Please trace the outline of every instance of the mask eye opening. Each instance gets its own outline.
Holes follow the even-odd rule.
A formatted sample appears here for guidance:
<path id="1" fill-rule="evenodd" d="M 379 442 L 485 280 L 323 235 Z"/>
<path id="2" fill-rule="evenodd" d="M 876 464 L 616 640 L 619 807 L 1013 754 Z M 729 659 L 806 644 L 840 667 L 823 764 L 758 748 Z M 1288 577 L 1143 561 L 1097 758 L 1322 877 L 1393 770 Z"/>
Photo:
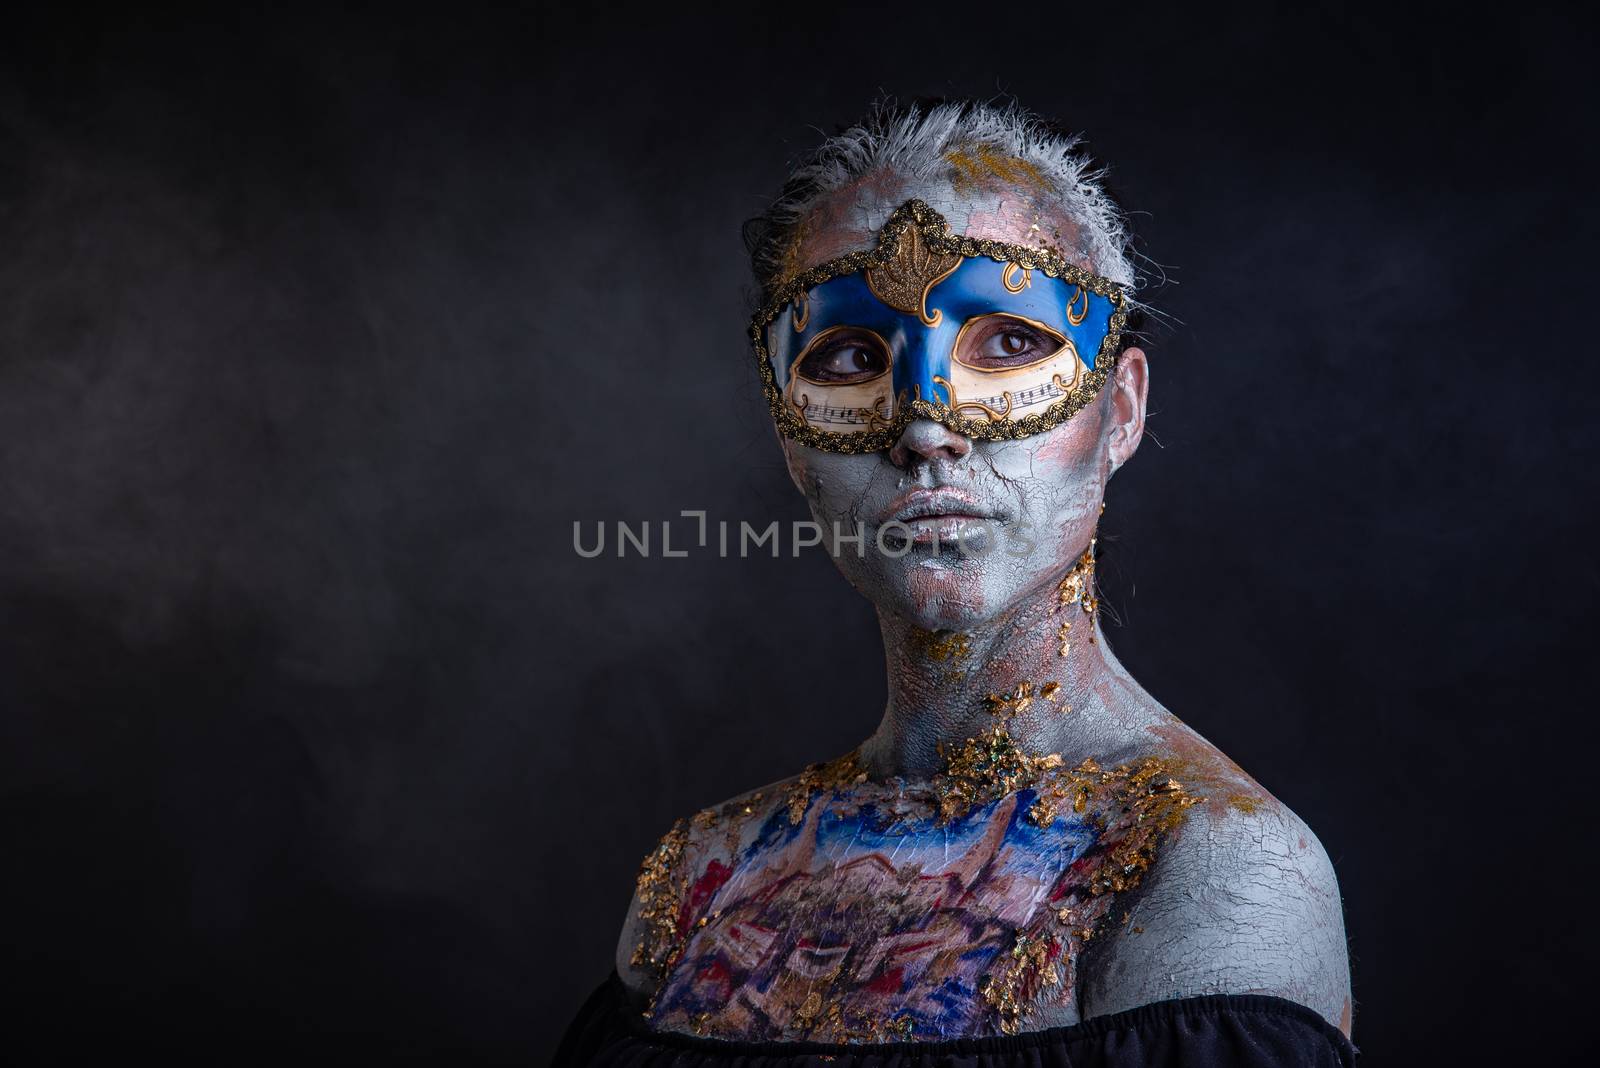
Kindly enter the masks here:
<path id="1" fill-rule="evenodd" d="M 811 339 L 790 364 L 789 378 L 820 386 L 857 386 L 875 381 L 893 372 L 893 351 L 883 337 L 871 329 L 849 325 L 838 325 L 824 330 Z M 829 377 L 817 377 L 815 368 L 810 375 L 805 370 L 807 362 L 824 353 L 831 347 L 839 344 L 844 335 L 851 335 L 863 342 L 859 347 L 873 351 L 881 363 L 881 368 L 870 373 L 862 372 L 859 376 Z"/>
<path id="2" fill-rule="evenodd" d="M 993 375 L 1030 370 L 1060 356 L 1064 351 L 1069 352 L 1076 358 L 1078 354 L 1071 340 L 1057 330 L 1044 323 L 1008 312 L 993 312 L 973 317 L 964 323 L 952 347 L 951 361 L 978 373 Z M 987 331 L 1003 322 L 1015 323 L 1043 336 L 1049 344 L 1043 354 L 1023 363 L 995 366 L 972 362 L 973 349 L 991 336 Z"/>

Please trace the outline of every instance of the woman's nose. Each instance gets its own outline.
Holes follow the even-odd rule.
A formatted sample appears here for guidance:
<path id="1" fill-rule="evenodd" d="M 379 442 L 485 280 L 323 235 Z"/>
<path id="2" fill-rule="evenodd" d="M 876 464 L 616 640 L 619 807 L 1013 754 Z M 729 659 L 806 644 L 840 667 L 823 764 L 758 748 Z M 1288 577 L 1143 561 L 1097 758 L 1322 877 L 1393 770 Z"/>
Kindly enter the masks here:
<path id="1" fill-rule="evenodd" d="M 920 462 L 938 459 L 959 460 L 971 452 L 971 440 L 930 419 L 917 419 L 909 423 L 900 437 L 890 450 L 890 461 L 900 468 L 908 468 Z"/>

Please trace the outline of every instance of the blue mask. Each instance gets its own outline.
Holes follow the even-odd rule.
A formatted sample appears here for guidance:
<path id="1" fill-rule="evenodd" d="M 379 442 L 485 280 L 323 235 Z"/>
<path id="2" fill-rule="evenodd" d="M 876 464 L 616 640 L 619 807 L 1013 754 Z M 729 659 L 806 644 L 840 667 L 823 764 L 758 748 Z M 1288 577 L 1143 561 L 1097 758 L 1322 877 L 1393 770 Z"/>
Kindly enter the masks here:
<path id="1" fill-rule="evenodd" d="M 1095 397 L 1115 364 L 1126 316 L 1121 286 L 1081 270 L 1053 251 L 949 235 L 944 218 L 917 199 L 895 209 L 878 233 L 877 248 L 833 259 L 780 284 L 752 322 L 751 333 L 769 402 L 781 433 L 803 444 L 828 451 L 858 453 L 890 447 L 914 418 L 933 419 L 968 437 L 991 440 L 1012 439 L 1039 433 L 1063 423 Z"/>

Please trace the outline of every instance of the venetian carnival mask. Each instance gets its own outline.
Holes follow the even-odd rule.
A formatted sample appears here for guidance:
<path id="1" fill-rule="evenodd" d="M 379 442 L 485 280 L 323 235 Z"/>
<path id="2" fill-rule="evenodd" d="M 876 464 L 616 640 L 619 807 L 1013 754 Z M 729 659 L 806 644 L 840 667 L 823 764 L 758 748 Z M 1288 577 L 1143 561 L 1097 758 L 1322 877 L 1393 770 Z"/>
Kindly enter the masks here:
<path id="1" fill-rule="evenodd" d="M 832 259 L 780 283 L 751 323 L 751 334 L 768 400 L 781 433 L 803 444 L 832 452 L 863 453 L 890 447 L 913 418 L 933 419 L 970 438 L 991 440 L 1014 439 L 1046 431 L 1066 421 L 1096 395 L 1115 365 L 1126 314 L 1120 285 L 1083 271 L 1054 251 L 948 234 L 947 220 L 918 199 L 896 208 L 879 231 L 876 248 Z"/>

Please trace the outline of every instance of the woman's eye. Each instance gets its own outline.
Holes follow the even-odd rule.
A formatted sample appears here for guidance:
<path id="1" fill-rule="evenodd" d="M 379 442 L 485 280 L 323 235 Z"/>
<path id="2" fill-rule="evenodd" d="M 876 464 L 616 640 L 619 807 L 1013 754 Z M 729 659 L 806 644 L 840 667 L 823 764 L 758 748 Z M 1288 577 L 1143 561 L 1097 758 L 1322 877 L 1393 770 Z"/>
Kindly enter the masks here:
<path id="1" fill-rule="evenodd" d="M 867 349 L 853 345 L 839 348 L 830 353 L 823 364 L 824 369 L 831 373 L 843 375 L 853 375 L 873 368 L 872 354 Z"/>
<path id="2" fill-rule="evenodd" d="M 1060 338 L 1007 316 L 998 316 L 999 321 L 977 332 L 975 336 L 963 338 L 957 356 L 958 362 L 983 370 L 1005 369 L 1024 366 L 1046 359 L 1060 350 L 1065 341 Z"/>
<path id="3" fill-rule="evenodd" d="M 874 338 L 864 335 L 844 335 L 822 341 L 804 356 L 796 368 L 797 374 L 813 382 L 835 384 L 863 381 L 878 376 L 888 369 L 888 357 L 881 344 Z"/>
<path id="4" fill-rule="evenodd" d="M 1036 332 L 1010 328 L 996 331 L 981 345 L 977 354 L 980 362 L 998 365 L 1010 365 L 1030 362 L 1047 354 L 1050 350 L 1045 348 L 1040 337 Z"/>
<path id="5" fill-rule="evenodd" d="M 1012 331 L 1006 331 L 999 335 L 1000 348 L 1005 356 L 1017 356 L 1029 351 L 1031 347 L 1031 340 L 1018 332 Z"/>

